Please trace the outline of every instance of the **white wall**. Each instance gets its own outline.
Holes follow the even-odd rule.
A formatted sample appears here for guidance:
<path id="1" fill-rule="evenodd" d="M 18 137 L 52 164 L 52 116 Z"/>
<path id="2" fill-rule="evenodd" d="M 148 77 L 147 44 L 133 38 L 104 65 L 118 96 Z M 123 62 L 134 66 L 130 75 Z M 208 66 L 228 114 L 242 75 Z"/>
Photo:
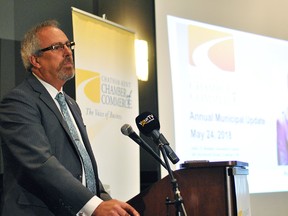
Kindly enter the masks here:
<path id="1" fill-rule="evenodd" d="M 252 216 L 287 216 L 288 214 L 288 208 L 287 203 L 288 199 L 288 195 L 287 191 L 282 193 L 275 193 L 255 194 L 251 194 L 250 197 L 251 212 Z"/>
<path id="2" fill-rule="evenodd" d="M 157 61 L 158 85 L 159 107 L 159 116 L 161 124 L 161 131 L 170 142 L 173 148 L 174 138 L 174 128 L 172 115 L 173 111 L 173 101 L 172 97 L 166 97 L 172 95 L 171 88 L 171 82 L 169 56 L 168 38 L 167 29 L 167 21 L 166 16 L 171 15 L 226 27 L 234 29 L 273 37 L 288 40 L 288 15 L 287 11 L 288 5 L 288 0 L 237 0 L 176 0 L 155 0 L 156 22 Z M 288 208 L 287 202 L 288 200 L 288 191 L 281 193 L 251 194 L 251 212 L 253 216 L 287 216 Z"/>

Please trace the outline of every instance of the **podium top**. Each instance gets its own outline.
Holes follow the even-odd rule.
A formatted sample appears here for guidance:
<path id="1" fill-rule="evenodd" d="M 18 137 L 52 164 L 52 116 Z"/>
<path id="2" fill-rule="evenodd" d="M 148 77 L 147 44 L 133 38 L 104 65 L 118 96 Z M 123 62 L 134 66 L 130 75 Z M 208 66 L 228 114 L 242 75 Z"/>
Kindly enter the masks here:
<path id="1" fill-rule="evenodd" d="M 194 168 L 207 167 L 243 167 L 247 167 L 249 164 L 247 162 L 237 161 L 217 161 L 199 160 L 192 160 L 188 161 L 183 162 L 185 163 L 180 164 L 180 169 Z"/>

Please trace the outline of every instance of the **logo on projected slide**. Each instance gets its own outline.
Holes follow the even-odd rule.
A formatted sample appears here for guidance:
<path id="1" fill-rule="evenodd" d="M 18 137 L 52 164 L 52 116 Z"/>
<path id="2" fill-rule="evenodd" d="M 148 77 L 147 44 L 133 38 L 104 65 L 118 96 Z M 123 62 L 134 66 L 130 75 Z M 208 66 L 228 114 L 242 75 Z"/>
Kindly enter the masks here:
<path id="1" fill-rule="evenodd" d="M 188 27 L 189 47 L 189 61 L 190 65 L 199 67 L 203 66 L 208 67 L 210 66 L 215 68 L 216 67 L 223 71 L 234 72 L 235 70 L 234 47 L 234 43 L 233 38 L 231 34 L 209 29 L 202 27 L 191 25 Z"/>
<path id="2" fill-rule="evenodd" d="M 85 95 L 88 99 L 94 103 L 114 106 L 126 108 L 132 108 L 132 92 L 131 85 L 130 81 L 122 80 L 112 77 L 99 74 L 101 73 L 80 69 L 76 69 L 77 73 L 76 80 L 76 84 L 77 90 Z"/>

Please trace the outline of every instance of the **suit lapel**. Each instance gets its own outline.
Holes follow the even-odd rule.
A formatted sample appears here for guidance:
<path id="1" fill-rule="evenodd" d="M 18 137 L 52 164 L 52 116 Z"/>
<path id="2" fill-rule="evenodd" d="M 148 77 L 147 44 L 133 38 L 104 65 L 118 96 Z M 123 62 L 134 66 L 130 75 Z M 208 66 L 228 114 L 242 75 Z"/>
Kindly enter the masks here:
<path id="1" fill-rule="evenodd" d="M 39 93 L 39 97 L 55 115 L 66 132 L 69 136 L 72 141 L 73 141 L 72 137 L 71 137 L 69 129 L 67 124 L 63 118 L 61 113 L 56 104 L 54 100 L 46 89 L 35 76 L 31 74 L 31 75 L 28 76 L 27 80 L 30 85 L 34 90 L 34 91 Z"/>

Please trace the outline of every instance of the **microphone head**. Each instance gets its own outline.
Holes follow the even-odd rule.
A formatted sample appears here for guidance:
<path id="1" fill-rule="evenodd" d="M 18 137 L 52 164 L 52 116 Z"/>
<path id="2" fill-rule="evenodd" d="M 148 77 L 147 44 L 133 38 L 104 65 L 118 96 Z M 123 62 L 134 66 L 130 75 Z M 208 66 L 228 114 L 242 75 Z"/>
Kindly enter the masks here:
<path id="1" fill-rule="evenodd" d="M 121 128 L 122 135 L 123 134 L 125 135 L 128 136 L 132 133 L 134 132 L 132 128 L 129 124 L 124 124 Z"/>
<path id="2" fill-rule="evenodd" d="M 145 135 L 148 135 L 148 137 L 153 130 L 158 130 L 160 129 L 160 125 L 159 121 L 155 115 L 150 112 L 143 112 L 143 113 L 136 117 L 135 122 L 136 120 L 136 124 L 140 132 L 141 132 Z"/>

